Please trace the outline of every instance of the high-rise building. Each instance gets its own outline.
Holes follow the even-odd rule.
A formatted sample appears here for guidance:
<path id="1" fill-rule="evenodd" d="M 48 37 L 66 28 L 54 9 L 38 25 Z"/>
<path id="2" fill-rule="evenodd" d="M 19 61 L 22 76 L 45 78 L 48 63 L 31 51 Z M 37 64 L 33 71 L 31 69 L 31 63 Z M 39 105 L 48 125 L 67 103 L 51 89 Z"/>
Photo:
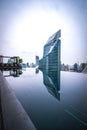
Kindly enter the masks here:
<path id="1" fill-rule="evenodd" d="M 0 55 L 0 63 L 3 63 L 3 57 L 4 56 Z"/>
<path id="2" fill-rule="evenodd" d="M 40 61 L 39 63 L 39 67 L 40 69 L 44 69 L 48 71 L 52 70 L 50 71 L 56 71 L 56 70 L 60 71 L 61 64 L 60 61 L 60 52 L 61 40 L 59 39 L 61 36 L 61 30 L 59 30 L 50 37 L 49 38 L 47 42 L 44 47 L 43 57 Z"/>
<path id="3" fill-rule="evenodd" d="M 39 56 L 36 56 L 36 65 L 39 65 Z"/>

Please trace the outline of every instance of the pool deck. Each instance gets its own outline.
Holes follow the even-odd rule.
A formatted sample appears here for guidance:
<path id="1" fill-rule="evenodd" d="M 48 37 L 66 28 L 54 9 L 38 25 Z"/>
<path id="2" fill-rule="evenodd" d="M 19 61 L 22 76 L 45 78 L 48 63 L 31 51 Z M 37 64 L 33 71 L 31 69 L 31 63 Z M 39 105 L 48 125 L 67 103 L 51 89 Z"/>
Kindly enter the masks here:
<path id="1" fill-rule="evenodd" d="M 27 114 L 19 101 L 16 96 L 13 90 L 5 78 L 1 72 L 0 73 L 0 94 L 1 104 L 2 112 L 3 120 L 4 130 L 36 130 L 36 129 L 30 118 Z"/>

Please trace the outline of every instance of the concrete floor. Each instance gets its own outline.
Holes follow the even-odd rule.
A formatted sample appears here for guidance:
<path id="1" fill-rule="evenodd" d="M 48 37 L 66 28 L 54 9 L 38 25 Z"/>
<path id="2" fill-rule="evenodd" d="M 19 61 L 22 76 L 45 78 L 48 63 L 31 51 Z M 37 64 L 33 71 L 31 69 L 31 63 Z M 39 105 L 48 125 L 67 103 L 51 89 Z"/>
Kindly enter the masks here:
<path id="1" fill-rule="evenodd" d="M 1 105 L 3 118 L 4 130 L 36 130 L 35 126 L 34 125 L 29 117 L 20 103 L 15 95 L 15 94 L 11 87 L 8 83 L 6 79 L 3 76 L 1 72 L 0 73 L 0 89 L 1 101 Z"/>

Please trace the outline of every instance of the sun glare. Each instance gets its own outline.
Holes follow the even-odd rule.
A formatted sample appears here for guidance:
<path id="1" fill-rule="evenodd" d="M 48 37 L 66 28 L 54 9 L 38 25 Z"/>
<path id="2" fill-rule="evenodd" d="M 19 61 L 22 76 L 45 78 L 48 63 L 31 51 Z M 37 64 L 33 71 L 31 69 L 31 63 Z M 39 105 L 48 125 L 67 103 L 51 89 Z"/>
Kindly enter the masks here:
<path id="1" fill-rule="evenodd" d="M 25 10 L 23 10 L 17 14 L 14 18 L 11 26 L 10 26 L 8 35 L 10 43 L 14 43 L 12 44 L 13 48 L 14 48 L 22 53 L 23 52 L 28 52 L 26 55 L 28 54 L 29 56 L 29 52 L 31 52 L 35 55 L 39 55 L 41 59 L 43 55 L 43 47 L 46 43 L 49 37 L 54 33 L 60 29 L 62 30 L 62 35 L 61 39 L 63 44 L 62 49 L 67 53 L 69 49 L 69 42 L 67 42 L 67 45 L 63 43 L 66 41 L 70 41 L 68 40 L 72 37 L 69 36 L 72 29 L 66 19 L 63 18 L 61 14 L 61 16 L 54 10 L 46 11 L 42 9 L 31 10 L 27 9 Z M 68 36 L 70 37 L 67 37 Z"/>
<path id="2" fill-rule="evenodd" d="M 34 12 L 30 11 L 32 12 L 28 11 L 25 11 L 25 15 L 24 13 L 20 15 L 19 13 L 19 15 L 14 22 L 14 25 L 12 25 L 10 31 L 11 29 L 10 36 L 11 34 L 11 39 L 14 39 L 14 46 L 18 45 L 18 49 L 27 51 L 31 51 L 38 52 L 38 50 L 40 50 L 41 46 L 43 49 L 43 46 L 47 40 L 50 35 L 59 29 L 59 19 L 58 15 L 54 12 L 51 11 L 50 14 L 48 11 L 48 13 L 42 10 L 38 11 L 38 10 Z"/>

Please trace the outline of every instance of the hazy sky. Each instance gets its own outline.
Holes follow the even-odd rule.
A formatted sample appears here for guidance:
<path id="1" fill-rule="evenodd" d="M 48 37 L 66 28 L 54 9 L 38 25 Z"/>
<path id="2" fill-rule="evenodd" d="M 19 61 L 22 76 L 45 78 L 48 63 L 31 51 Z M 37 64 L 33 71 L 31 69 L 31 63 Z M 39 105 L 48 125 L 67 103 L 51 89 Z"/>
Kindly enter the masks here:
<path id="1" fill-rule="evenodd" d="M 59 29 L 61 29 L 61 62 L 67 64 L 72 64 L 79 61 L 80 62 L 87 62 L 87 0 L 0 0 L 0 54 L 6 55 L 17 56 L 17 55 L 23 58 L 24 62 L 35 62 L 35 57 L 36 55 L 40 56 L 41 59 L 43 55 L 43 47 L 50 36 L 54 33 Z"/>

